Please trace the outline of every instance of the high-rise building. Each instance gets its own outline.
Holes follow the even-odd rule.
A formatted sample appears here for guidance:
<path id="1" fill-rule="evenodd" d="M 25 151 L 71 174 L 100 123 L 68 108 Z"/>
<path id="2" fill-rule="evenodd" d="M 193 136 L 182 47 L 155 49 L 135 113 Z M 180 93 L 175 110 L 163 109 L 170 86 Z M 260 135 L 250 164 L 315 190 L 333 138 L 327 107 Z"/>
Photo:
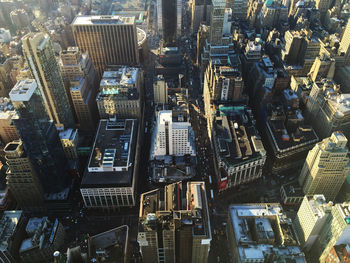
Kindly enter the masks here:
<path id="1" fill-rule="evenodd" d="M 346 137 L 340 132 L 333 132 L 332 136 L 316 144 L 312 150 L 310 150 L 300 175 L 299 182 L 303 186 L 303 190 L 306 195 L 323 194 L 328 201 L 333 201 L 337 195 L 347 176 L 350 170 L 350 164 L 348 154 L 348 149 L 346 145 L 348 141 Z"/>
<path id="2" fill-rule="evenodd" d="M 248 0 L 227 0 L 227 7 L 232 9 L 232 15 L 233 19 L 245 20 L 247 16 L 248 4 Z"/>
<path id="3" fill-rule="evenodd" d="M 282 60 L 288 65 L 302 65 L 302 60 L 303 62 L 304 55 L 306 48 L 306 42 L 304 38 L 304 34 L 303 32 L 287 30 L 284 35 L 285 43 L 284 49 L 282 49 Z"/>
<path id="4" fill-rule="evenodd" d="M 100 90 L 96 98 L 100 118 L 107 118 L 116 116 L 118 118 L 140 118 L 141 116 L 142 101 L 143 87 L 143 73 L 141 68 L 128 67 L 124 66 L 115 66 L 117 67 L 112 67 L 110 71 L 104 71 L 100 84 Z"/>
<path id="5" fill-rule="evenodd" d="M 140 151 L 140 143 L 139 138 L 141 134 L 137 119 L 110 119 L 108 120 L 101 120 L 97 132 L 87 168 L 85 172 L 81 183 L 80 190 L 84 203 L 85 207 L 89 209 L 99 209 L 114 210 L 123 207 L 131 207 L 135 205 L 135 192 L 137 183 L 139 155 Z"/>
<path id="6" fill-rule="evenodd" d="M 11 192 L 20 208 L 27 211 L 35 211 L 43 209 L 44 193 L 41 184 L 26 152 L 23 146 L 22 141 L 13 141 L 8 143 L 4 149 L 5 154 L 6 162 L 9 168 L 6 173 L 7 175 L 7 183 L 11 190 Z"/>
<path id="7" fill-rule="evenodd" d="M 308 75 L 312 81 L 319 81 L 325 78 L 330 79 L 334 78 L 333 77 L 335 72 L 335 68 L 336 64 L 334 59 L 328 57 L 324 54 L 320 56 L 316 56 L 308 74 Z"/>
<path id="8" fill-rule="evenodd" d="M 312 248 L 310 255 L 311 263 L 324 262 L 326 258 L 334 246 L 342 245 L 346 245 L 350 243 L 350 237 L 349 233 L 350 229 L 350 202 L 340 204 L 336 204 L 331 207 L 331 212 L 329 217 L 326 223 L 323 227 L 319 237 Z"/>
<path id="9" fill-rule="evenodd" d="M 340 92 L 340 87 L 333 81 L 329 79 L 325 79 L 313 83 L 311 91 L 306 105 L 307 119 L 309 119 L 316 132 L 321 139 L 331 136 L 332 132 L 337 131 L 343 132 L 345 136 L 350 138 L 350 108 L 348 107 L 350 99 L 350 94 Z"/>
<path id="10" fill-rule="evenodd" d="M 208 0 L 194 0 L 193 2 L 192 0 L 192 5 L 191 10 L 192 14 L 191 19 L 191 24 L 192 32 L 195 33 L 197 32 L 200 26 L 201 22 L 207 22 L 208 18 L 207 17 L 209 6 Z"/>
<path id="11" fill-rule="evenodd" d="M 194 136 L 193 131 L 189 121 L 184 119 L 184 115 L 180 114 L 177 116 L 170 110 L 165 110 L 163 111 L 159 111 L 157 118 L 157 122 L 156 127 L 154 132 L 156 133 L 155 140 L 151 143 L 153 143 L 152 149 L 152 156 L 162 156 L 169 155 L 182 156 L 188 154 L 193 156 L 197 154 L 195 153 Z"/>
<path id="12" fill-rule="evenodd" d="M 344 64 L 347 66 L 350 65 L 350 18 L 349 18 L 346 26 L 343 33 L 340 43 L 339 48 L 339 52 L 344 52 L 345 56 Z"/>
<path id="13" fill-rule="evenodd" d="M 153 85 L 154 103 L 159 104 L 167 104 L 168 102 L 168 86 L 163 76 L 159 75 L 158 75 L 156 80 Z"/>
<path id="14" fill-rule="evenodd" d="M 304 197 L 296 216 L 295 220 L 293 222 L 294 228 L 298 237 L 301 246 L 304 251 L 309 251 L 312 247 L 315 242 L 319 237 L 320 233 L 326 222 L 330 213 L 333 204 L 327 204 L 326 200 L 323 195 L 309 195 Z"/>
<path id="15" fill-rule="evenodd" d="M 87 53 L 81 53 L 78 47 L 69 47 L 60 53 L 60 58 L 59 62 L 63 79 L 65 82 L 67 92 L 69 95 L 70 101 L 74 109 L 78 124 L 79 130 L 90 131 L 94 131 L 96 128 L 96 124 L 98 116 L 98 113 L 96 101 L 96 96 L 98 89 L 98 77 L 91 60 Z"/>
<path id="16" fill-rule="evenodd" d="M 18 134 L 13 122 L 16 119 L 18 119 L 18 116 L 11 102 L 10 102 L 9 98 L 4 98 L 0 97 L 0 138 L 3 143 L 6 144 L 14 140 L 15 140 L 19 139 Z"/>
<path id="17" fill-rule="evenodd" d="M 101 77 L 107 65 L 135 65 L 139 64 L 139 60 L 137 32 L 135 17 L 109 16 L 77 16 L 72 23 L 72 26 L 74 38 L 77 45 L 82 52 L 88 52 L 96 70 L 98 71 L 100 77 Z"/>
<path id="18" fill-rule="evenodd" d="M 209 40 L 210 44 L 214 46 L 223 44 L 222 43 L 222 39 L 224 34 L 223 32 L 225 20 L 226 4 L 225 0 L 213 0 L 213 5 L 211 13 L 210 26 L 210 33 Z"/>
<path id="19" fill-rule="evenodd" d="M 75 124 L 72 112 L 61 74 L 54 52 L 51 40 L 49 36 L 43 33 L 29 33 L 22 38 L 23 52 L 34 77 L 44 100 L 44 104 L 50 119 L 54 121 L 57 126 L 63 126 L 69 128 L 73 128 Z"/>
<path id="20" fill-rule="evenodd" d="M 212 237 L 206 191 L 204 182 L 189 182 L 186 184 L 179 182 L 165 186 L 163 193 L 160 188 L 141 195 L 139 221 L 138 242 L 140 246 L 143 262 L 181 262 L 204 263 L 208 261 L 208 256 Z"/>
<path id="21" fill-rule="evenodd" d="M 256 26 L 257 18 L 260 12 L 262 7 L 264 4 L 265 3 L 261 0 L 255 1 L 257 0 L 249 0 L 248 3 L 247 13 L 247 17 L 246 18 L 251 28 Z"/>
<path id="22" fill-rule="evenodd" d="M 162 32 L 162 36 L 164 41 L 164 46 L 171 46 L 175 44 L 177 37 L 181 36 L 182 24 L 182 0 L 157 0 L 157 14 L 158 32 Z"/>
<path id="23" fill-rule="evenodd" d="M 69 185 L 70 181 L 67 172 L 67 161 L 63 151 L 56 127 L 50 118 L 46 110 L 44 98 L 34 79 L 19 80 L 10 93 L 10 98 L 18 114 L 19 118 L 14 121 L 17 130 L 20 137 L 23 142 L 24 148 L 27 155 L 36 172 L 46 194 L 47 193 L 53 193 L 61 191 Z"/>
<path id="24" fill-rule="evenodd" d="M 258 262 L 287 262 L 294 261 L 302 263 L 306 263 L 305 257 L 298 245 L 297 238 L 293 235 L 292 226 L 292 220 L 284 213 L 281 205 L 277 203 L 262 203 L 258 204 L 237 204 L 229 206 L 228 217 L 226 229 L 228 242 L 230 262 L 235 263 Z"/>

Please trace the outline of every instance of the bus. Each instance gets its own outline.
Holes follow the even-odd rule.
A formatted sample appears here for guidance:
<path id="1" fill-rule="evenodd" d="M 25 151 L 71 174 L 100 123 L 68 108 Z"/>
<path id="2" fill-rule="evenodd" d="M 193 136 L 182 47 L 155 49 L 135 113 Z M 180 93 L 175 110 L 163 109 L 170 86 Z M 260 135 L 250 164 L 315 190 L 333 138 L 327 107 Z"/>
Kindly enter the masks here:
<path id="1" fill-rule="evenodd" d="M 210 191 L 211 199 L 214 199 L 214 193 L 212 189 Z"/>
<path id="2" fill-rule="evenodd" d="M 209 177 L 209 183 L 212 184 L 212 180 L 210 174 Z"/>

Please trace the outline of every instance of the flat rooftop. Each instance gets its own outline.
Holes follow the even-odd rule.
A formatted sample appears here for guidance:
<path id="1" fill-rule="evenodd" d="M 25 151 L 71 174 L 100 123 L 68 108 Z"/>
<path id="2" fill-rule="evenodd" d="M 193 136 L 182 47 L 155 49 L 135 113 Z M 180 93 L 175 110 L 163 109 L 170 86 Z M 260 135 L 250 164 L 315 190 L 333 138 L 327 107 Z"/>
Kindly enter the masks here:
<path id="1" fill-rule="evenodd" d="M 14 109 L 14 107 L 11 102 L 9 98 L 4 97 L 0 97 L 0 119 L 18 119 L 19 117 L 17 113 Z"/>
<path id="2" fill-rule="evenodd" d="M 266 153 L 257 130 L 255 127 L 255 121 L 253 117 L 251 109 L 245 106 L 226 106 L 222 105 L 216 111 L 216 118 L 214 126 L 216 143 L 219 151 L 220 158 L 225 161 L 229 165 L 237 165 L 247 161 L 254 160 L 265 155 Z"/>
<path id="3" fill-rule="evenodd" d="M 72 23 L 72 26 L 87 25 L 92 25 L 96 26 L 101 25 L 125 25 L 129 24 L 130 25 L 135 24 L 135 17 L 132 16 L 128 17 L 124 16 L 104 15 L 94 15 L 92 16 L 76 16 Z"/>
<path id="4" fill-rule="evenodd" d="M 101 120 L 97 132 L 87 168 L 82 181 L 81 188 L 106 185 L 106 187 L 117 186 L 130 186 L 132 181 L 137 137 L 137 132 L 138 124 L 136 119 L 115 119 L 113 120 Z"/>
<path id="5" fill-rule="evenodd" d="M 5 211 L 0 221 L 0 250 L 3 251 L 7 250 L 10 240 L 16 229 L 17 225 L 19 222 L 22 215 L 22 211 L 18 210 L 17 211 L 13 210 L 15 211 Z"/>
<path id="6" fill-rule="evenodd" d="M 29 101 L 32 95 L 36 89 L 37 88 L 37 84 L 35 80 L 33 79 L 27 79 L 23 80 L 18 80 L 17 82 L 9 94 L 11 101 Z"/>

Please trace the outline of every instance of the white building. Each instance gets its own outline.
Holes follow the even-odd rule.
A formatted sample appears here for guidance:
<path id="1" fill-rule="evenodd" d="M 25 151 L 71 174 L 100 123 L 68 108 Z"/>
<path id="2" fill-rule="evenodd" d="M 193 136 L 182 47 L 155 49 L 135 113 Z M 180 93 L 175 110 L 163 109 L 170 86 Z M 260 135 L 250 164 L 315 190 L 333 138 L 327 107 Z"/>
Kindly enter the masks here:
<path id="1" fill-rule="evenodd" d="M 195 148 L 193 138 L 193 131 L 191 125 L 188 121 L 181 121 L 183 117 L 182 115 L 178 115 L 177 117 L 173 116 L 173 112 L 169 110 L 165 110 L 158 113 L 157 125 L 154 134 L 154 142 L 152 154 L 152 158 L 156 156 L 162 156 L 169 155 L 182 156 L 187 154 L 195 156 Z"/>

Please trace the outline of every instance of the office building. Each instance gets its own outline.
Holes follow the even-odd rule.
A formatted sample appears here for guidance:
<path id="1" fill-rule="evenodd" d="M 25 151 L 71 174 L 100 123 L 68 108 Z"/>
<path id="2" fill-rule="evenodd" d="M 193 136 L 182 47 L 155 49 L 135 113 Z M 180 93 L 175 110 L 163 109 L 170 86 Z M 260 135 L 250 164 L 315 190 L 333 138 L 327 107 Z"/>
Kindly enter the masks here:
<path id="1" fill-rule="evenodd" d="M 282 4 L 282 1 L 279 1 L 276 0 L 272 1 L 265 1 L 264 5 L 262 6 L 260 14 L 258 16 L 258 24 L 260 28 L 268 28 L 272 29 L 277 27 L 279 28 L 285 23 L 289 24 L 288 23 L 288 8 Z"/>
<path id="2" fill-rule="evenodd" d="M 5 211 L 2 216 L 0 223 L 0 258 L 1 262 L 8 263 L 15 263 L 19 262 L 19 258 L 18 253 L 21 242 L 24 236 L 24 230 L 26 222 L 25 218 L 22 211 Z"/>
<path id="3" fill-rule="evenodd" d="M 101 77 L 107 65 L 135 65 L 139 64 L 138 41 L 135 17 L 111 16 L 77 16 L 72 23 L 72 28 L 75 41 L 80 50 L 88 53 L 94 65 L 94 67 Z M 96 32 L 93 34 L 90 32 Z"/>
<path id="4" fill-rule="evenodd" d="M 152 144 L 151 154 L 152 158 L 156 156 L 162 156 L 171 155 L 180 156 L 187 155 L 196 156 L 194 140 L 194 134 L 190 123 L 186 116 L 181 113 L 177 115 L 170 110 L 164 110 L 158 112 L 157 118 L 157 122 L 156 126 L 154 130 L 154 138 Z"/>
<path id="5" fill-rule="evenodd" d="M 12 104 L 8 98 L 4 97 L 0 97 L 0 138 L 3 143 L 6 144 L 14 140 L 17 140 L 19 137 L 13 121 L 18 118 L 18 116 Z"/>
<path id="6" fill-rule="evenodd" d="M 337 262 L 349 262 L 350 260 L 350 245 L 348 244 L 343 244 L 341 245 L 336 245 L 332 247 L 329 251 L 329 252 L 325 257 L 325 261 L 326 263 Z"/>
<path id="7" fill-rule="evenodd" d="M 258 132 L 255 127 L 255 121 L 251 109 L 246 106 L 234 106 L 230 105 L 221 105 L 218 107 L 212 106 L 212 112 L 213 118 L 212 130 L 208 130 L 212 142 L 217 165 L 216 170 L 218 178 L 219 191 L 226 190 L 256 180 L 262 176 L 262 169 L 266 160 L 266 152 L 264 148 Z"/>
<path id="8" fill-rule="evenodd" d="M 299 239 L 301 247 L 305 251 L 310 251 L 315 242 L 319 237 L 321 231 L 327 221 L 327 220 L 332 208 L 332 203 L 327 204 L 325 197 L 322 195 L 308 195 L 303 197 L 303 200 L 298 211 L 295 219 L 293 222 L 294 228 Z"/>
<path id="9" fill-rule="evenodd" d="M 164 192 L 158 189 L 145 193 L 141 195 L 139 218 L 139 228 L 137 240 L 139 244 L 143 262 L 193 262 L 204 263 L 208 262 L 208 256 L 212 239 L 207 197 L 204 182 L 189 182 L 186 184 L 179 182 L 165 186 Z"/>
<path id="10" fill-rule="evenodd" d="M 23 146 L 22 141 L 13 141 L 8 143 L 4 149 L 6 162 L 8 166 L 8 170 L 6 171 L 7 183 L 11 190 L 11 192 L 19 207 L 26 211 L 39 211 L 43 209 L 43 203 L 44 193 L 41 184 L 26 152 Z"/>
<path id="11" fill-rule="evenodd" d="M 70 184 L 70 179 L 67 173 L 67 163 L 58 134 L 57 130 L 54 124 L 50 119 L 44 104 L 44 98 L 35 80 L 31 79 L 19 80 L 9 95 L 19 117 L 18 119 L 14 121 L 17 131 L 23 143 L 26 153 L 38 176 L 45 192 L 46 193 L 54 193 L 62 190 Z"/>
<path id="12" fill-rule="evenodd" d="M 302 65 L 305 51 L 306 49 L 305 33 L 302 31 L 293 31 L 290 30 L 286 31 L 284 36 L 285 42 L 284 48 L 282 50 L 282 59 L 286 65 Z"/>
<path id="13" fill-rule="evenodd" d="M 193 2 L 192 0 L 191 13 L 192 13 L 191 20 L 191 28 L 193 33 L 196 33 L 198 30 L 202 22 L 207 22 L 209 14 L 210 5 L 208 0 L 194 0 Z"/>
<path id="14" fill-rule="evenodd" d="M 248 3 L 247 12 L 247 16 L 246 18 L 248 22 L 250 27 L 255 27 L 257 24 L 257 18 L 259 14 L 264 3 L 262 0 L 254 1 L 256 0 L 249 0 Z"/>
<path id="15" fill-rule="evenodd" d="M 333 132 L 331 136 L 316 144 L 312 150 L 310 150 L 300 175 L 299 179 L 299 183 L 303 186 L 303 190 L 306 195 L 323 194 L 328 201 L 333 201 L 337 195 L 347 176 L 350 170 L 350 164 L 348 154 L 348 149 L 346 145 L 348 141 L 346 137 L 340 132 Z"/>
<path id="16" fill-rule="evenodd" d="M 130 262 L 129 228 L 126 224 L 122 226 L 118 227 L 99 234 L 93 236 L 88 238 L 88 244 L 89 258 L 98 260 L 96 262 L 106 262 L 111 261 L 121 263 L 126 263 Z"/>
<path id="17" fill-rule="evenodd" d="M 30 21 L 27 12 L 23 9 L 16 9 L 12 11 L 11 10 L 10 16 L 12 24 L 18 29 L 20 29 L 24 27 L 29 27 L 30 25 Z"/>
<path id="18" fill-rule="evenodd" d="M 78 135 L 78 131 L 75 129 L 67 129 L 62 131 L 61 132 L 60 130 L 59 135 L 62 145 L 65 155 L 68 160 L 77 159 L 78 159 L 77 148 L 78 144 L 78 140 L 79 136 Z"/>
<path id="19" fill-rule="evenodd" d="M 204 79 L 204 94 L 203 96 L 211 101 L 219 102 L 222 101 L 230 101 L 237 102 L 242 100 L 244 96 L 243 95 L 244 84 L 242 78 L 240 68 L 233 66 L 229 64 L 225 65 L 226 64 L 215 63 L 215 61 L 210 61 L 205 74 Z M 237 56 L 238 62 L 240 64 L 239 58 Z"/>
<path id="20" fill-rule="evenodd" d="M 154 104 L 167 104 L 168 102 L 168 86 L 163 76 L 159 75 L 158 75 L 155 82 L 153 84 Z"/>
<path id="21" fill-rule="evenodd" d="M 99 112 L 100 118 L 107 118 L 116 116 L 118 118 L 141 118 L 141 109 L 142 107 L 141 100 L 143 85 L 143 71 L 139 68 L 134 68 L 123 66 L 117 66 L 119 67 L 114 67 L 109 71 L 104 71 L 100 84 L 100 89 L 96 99 Z"/>
<path id="22" fill-rule="evenodd" d="M 281 199 L 283 205 L 299 206 L 302 202 L 304 197 L 304 192 L 303 194 L 302 188 L 299 184 L 297 180 L 294 180 L 290 182 L 282 185 L 280 189 Z"/>
<path id="23" fill-rule="evenodd" d="M 114 210 L 121 207 L 131 207 L 135 205 L 135 191 L 138 173 L 138 168 L 140 145 L 139 138 L 140 134 L 138 121 L 134 119 L 113 119 L 108 120 L 101 120 L 98 128 L 89 161 L 81 183 L 80 190 L 86 208 L 105 209 Z"/>
<path id="24" fill-rule="evenodd" d="M 162 37 L 164 42 L 164 46 L 171 46 L 175 44 L 178 37 L 181 36 L 182 24 L 182 0 L 157 0 L 157 17 L 158 31 L 162 33 Z"/>
<path id="25" fill-rule="evenodd" d="M 335 68 L 336 64 L 334 59 L 328 57 L 324 54 L 321 56 L 316 56 L 308 74 L 308 75 L 312 81 L 320 81 L 325 78 L 329 79 L 333 79 L 334 74 L 335 72 Z"/>
<path id="26" fill-rule="evenodd" d="M 311 123 L 318 135 L 322 139 L 331 136 L 332 132 L 337 131 L 342 131 L 346 137 L 350 137 L 350 107 L 349 109 L 350 94 L 340 92 L 340 87 L 333 81 L 329 79 L 321 79 L 323 80 L 314 82 L 306 106 L 307 118 Z"/>
<path id="27" fill-rule="evenodd" d="M 286 216 L 280 204 L 274 203 L 263 203 L 259 204 L 238 204 L 229 206 L 228 217 L 226 229 L 227 232 L 228 244 L 231 262 L 243 263 L 244 262 L 295 262 L 306 263 L 305 257 L 298 245 L 297 240 L 292 231 L 292 220 Z"/>
<path id="28" fill-rule="evenodd" d="M 67 94 L 69 94 L 69 98 L 71 105 L 74 110 L 77 123 L 79 130 L 93 132 L 95 131 L 98 117 L 98 111 L 96 103 L 96 97 L 98 90 L 98 77 L 91 60 L 87 52 L 83 53 L 80 51 L 78 47 L 68 47 L 67 50 L 63 50 L 60 54 L 59 64 L 61 69 L 63 79 L 65 83 Z"/>
<path id="29" fill-rule="evenodd" d="M 341 204 L 336 204 L 331 207 L 331 211 L 328 219 L 326 223 L 323 227 L 320 233 L 319 237 L 312 248 L 310 252 L 311 257 L 311 263 L 321 262 L 325 262 L 326 259 L 334 246 L 346 245 L 350 243 L 350 237 L 349 233 L 350 229 L 350 203 L 343 203 Z"/>
<path id="30" fill-rule="evenodd" d="M 73 128 L 75 124 L 74 119 L 65 88 L 58 63 L 57 63 L 50 37 L 46 34 L 42 33 L 29 33 L 22 38 L 23 52 L 40 91 L 44 100 L 44 104 L 47 112 L 51 120 L 53 120 L 57 126 L 63 126 L 67 128 Z"/>
<path id="31" fill-rule="evenodd" d="M 346 66 L 350 65 L 350 17 L 345 28 L 340 42 L 338 51 L 339 53 L 343 53 L 345 54 L 344 63 Z"/>
<path id="32" fill-rule="evenodd" d="M 232 16 L 234 19 L 245 20 L 246 20 L 248 8 L 248 0 L 227 0 L 227 7 L 232 9 Z"/>
<path id="33" fill-rule="evenodd" d="M 41 262 L 51 262 L 53 259 L 54 252 L 60 250 L 65 243 L 65 231 L 63 225 L 56 218 L 55 222 L 50 221 L 46 216 L 41 218 L 30 218 L 25 228 L 26 236 L 24 240 L 23 240 L 19 249 L 19 255 L 22 263 Z"/>
<path id="34" fill-rule="evenodd" d="M 7 183 L 6 172 L 8 167 L 5 164 L 4 166 L 4 162 L 1 162 L 0 165 L 0 210 L 1 214 L 2 212 L 7 210 L 15 204 L 15 201 L 12 194 L 11 195 L 10 191 L 9 187 Z"/>

